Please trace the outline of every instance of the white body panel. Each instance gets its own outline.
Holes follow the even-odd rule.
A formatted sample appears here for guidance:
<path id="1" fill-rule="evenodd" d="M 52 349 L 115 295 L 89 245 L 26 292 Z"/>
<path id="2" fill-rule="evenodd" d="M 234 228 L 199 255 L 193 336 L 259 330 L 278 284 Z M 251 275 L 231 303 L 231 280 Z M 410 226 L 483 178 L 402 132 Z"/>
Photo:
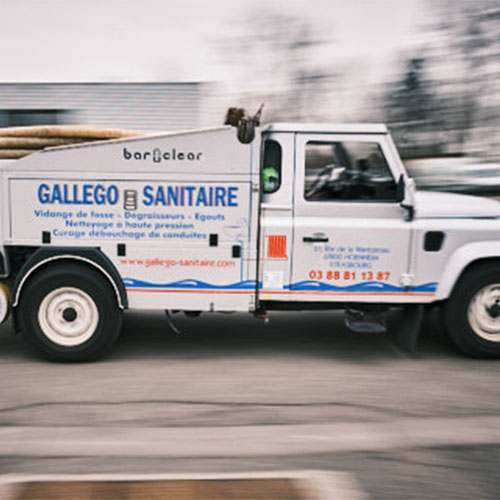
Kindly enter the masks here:
<path id="1" fill-rule="evenodd" d="M 468 265 L 477 260 L 491 258 L 500 255 L 500 242 L 496 241 L 485 241 L 466 244 L 458 248 L 450 257 L 447 264 L 442 273 L 436 295 L 436 300 L 440 300 L 449 297 L 457 278 Z"/>
<path id="2" fill-rule="evenodd" d="M 294 220 L 294 244 L 292 273 L 289 286 L 290 293 L 306 301 L 331 300 L 375 301 L 423 293 L 417 289 L 409 293 L 401 283 L 401 275 L 408 273 L 411 228 L 405 220 L 405 212 L 397 202 L 345 201 L 307 201 L 304 197 L 304 174 L 305 146 L 310 141 L 342 142 L 352 140 L 352 136 L 336 134 L 296 134 L 296 158 Z M 380 140 L 380 136 L 358 134 L 355 140 L 361 142 L 372 142 Z M 307 238 L 323 234 L 327 242 L 305 242 Z M 391 155 L 390 146 L 382 138 L 381 145 L 387 158 Z M 396 169 L 393 174 L 397 180 L 400 173 Z"/>
<path id="3" fill-rule="evenodd" d="M 412 254 L 413 255 L 411 272 L 420 280 L 435 283 L 435 294 L 433 300 L 441 300 L 449 297 L 458 278 L 466 267 L 475 261 L 500 257 L 500 220 L 491 214 L 500 212 L 500 202 L 470 196 L 450 195 L 446 193 L 427 193 L 423 196 L 418 192 L 416 203 L 416 220 L 412 223 L 415 233 Z M 436 252 L 425 252 L 424 247 L 424 236 L 429 231 L 440 231 L 444 233 L 444 241 L 441 249 Z M 449 203 L 451 197 L 455 198 L 454 209 Z M 483 206 L 485 216 L 477 216 Z M 475 215 L 467 217 L 466 212 Z M 445 212 L 445 216 L 439 215 Z"/>
<path id="4" fill-rule="evenodd" d="M 500 203 L 496 200 L 474 196 L 449 193 L 442 193 L 421 191 L 416 193 L 416 202 L 418 210 L 416 213 L 417 218 L 442 218 L 446 219 L 451 218 L 462 218 L 466 219 L 477 218 L 493 218 L 500 217 Z"/>
<path id="5" fill-rule="evenodd" d="M 261 211 L 261 241 L 259 279 L 261 285 L 259 298 L 263 300 L 291 300 L 290 295 L 281 293 L 290 280 L 292 261 L 293 222 L 293 167 L 295 162 L 294 133 L 273 133 L 265 135 L 280 144 L 282 151 L 282 163 L 285 173 L 280 187 L 276 193 L 263 195 Z"/>
<path id="6" fill-rule="evenodd" d="M 206 310 L 251 310 L 254 306 L 255 289 L 259 178 L 259 138 L 249 145 L 239 143 L 233 128 L 223 128 L 187 133 L 167 134 L 48 150 L 7 165 L 3 173 L 3 239 L 7 244 L 37 246 L 42 245 L 43 233 L 50 234 L 50 246 L 99 247 L 111 260 L 120 274 L 126 287 L 131 308 Z M 125 245 L 125 255 L 118 255 L 118 244 Z"/>
<path id="7" fill-rule="evenodd" d="M 286 134 L 280 131 L 287 125 L 272 126 L 270 137 L 282 144 L 284 157 L 283 164 L 294 164 L 293 183 L 266 197 L 262 212 L 261 279 L 263 283 L 260 298 L 264 300 L 307 302 L 419 302 L 431 300 L 433 295 L 423 286 L 408 289 L 404 281 L 409 272 L 412 225 L 405 220 L 405 210 L 395 203 L 346 202 L 340 200 L 313 202 L 304 199 L 304 169 L 305 145 L 310 141 L 340 142 L 346 140 L 352 140 L 368 142 L 380 141 L 381 146 L 393 169 L 394 178 L 398 178 L 404 170 L 383 126 L 364 127 L 354 125 L 348 130 L 356 136 L 338 134 L 339 127 L 331 125 L 325 133 L 318 134 L 316 126 L 302 127 L 297 134 Z M 286 255 L 269 258 L 269 239 L 280 235 L 286 238 Z M 328 241 L 322 242 L 307 242 L 303 240 L 317 235 Z"/>

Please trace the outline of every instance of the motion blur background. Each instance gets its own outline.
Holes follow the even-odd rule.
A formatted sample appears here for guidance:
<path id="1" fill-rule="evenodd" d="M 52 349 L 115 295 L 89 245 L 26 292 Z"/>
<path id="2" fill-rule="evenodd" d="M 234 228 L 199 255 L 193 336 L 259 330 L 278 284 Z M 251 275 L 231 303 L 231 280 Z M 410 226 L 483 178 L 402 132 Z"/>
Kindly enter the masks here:
<path id="1" fill-rule="evenodd" d="M 174 130 L 220 124 L 228 106 L 240 105 L 252 111 L 265 102 L 264 121 L 387 122 L 402 155 L 420 187 L 471 192 L 493 196 L 500 195 L 500 9 L 498 0 L 295 0 L 213 0 L 206 2 L 191 0 L 2 0 L 0 11 L 0 126 L 48 123 L 74 123 L 135 128 L 145 130 Z"/>
<path id="2" fill-rule="evenodd" d="M 499 499 L 500 484 L 500 366 L 497 361 L 464 359 L 451 347 L 432 311 L 424 320 L 416 357 L 401 351 L 395 338 L 402 316 L 390 316 L 390 335 L 358 335 L 345 332 L 342 315 L 333 312 L 277 313 L 266 326 L 247 315 L 205 315 L 199 320 L 175 317 L 182 335 L 173 334 L 162 312 L 127 312 L 123 334 L 112 358 L 93 364 L 48 364 L 31 356 L 9 322 L 0 327 L 0 481 L 5 474 L 204 473 L 291 470 L 347 471 L 365 493 L 340 494 L 334 498 L 389 500 L 414 499 Z M 407 166 L 420 188 L 450 190 L 500 197 L 500 0 L 0 0 L 0 127 L 43 124 L 84 124 L 155 131 L 222 125 L 228 106 L 243 106 L 252 114 L 264 102 L 264 121 L 387 122 Z"/>

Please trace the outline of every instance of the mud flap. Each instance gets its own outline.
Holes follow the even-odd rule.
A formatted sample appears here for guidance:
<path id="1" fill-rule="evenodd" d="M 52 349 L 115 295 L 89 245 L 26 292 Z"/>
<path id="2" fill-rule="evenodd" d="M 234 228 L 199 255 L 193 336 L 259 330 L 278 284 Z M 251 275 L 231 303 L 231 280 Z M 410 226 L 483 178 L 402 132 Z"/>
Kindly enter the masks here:
<path id="1" fill-rule="evenodd" d="M 402 321 L 398 332 L 397 341 L 400 348 L 405 351 L 412 354 L 415 353 L 424 313 L 424 305 L 419 304 L 405 306 Z"/>

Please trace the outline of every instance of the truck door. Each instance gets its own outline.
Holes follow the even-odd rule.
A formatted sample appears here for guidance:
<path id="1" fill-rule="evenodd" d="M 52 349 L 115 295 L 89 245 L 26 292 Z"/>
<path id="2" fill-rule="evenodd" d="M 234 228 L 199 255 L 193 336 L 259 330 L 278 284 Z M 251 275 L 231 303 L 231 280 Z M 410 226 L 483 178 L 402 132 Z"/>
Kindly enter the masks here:
<path id="1" fill-rule="evenodd" d="M 374 302 L 381 301 L 408 302 L 418 289 L 411 288 L 411 276 L 409 276 L 411 223 L 405 220 L 405 211 L 396 200 L 396 181 L 402 171 L 398 171 L 399 165 L 390 165 L 393 152 L 385 134 L 343 135 L 297 133 L 295 141 L 295 171 L 293 231 L 293 260 L 289 292 L 296 300 Z"/>

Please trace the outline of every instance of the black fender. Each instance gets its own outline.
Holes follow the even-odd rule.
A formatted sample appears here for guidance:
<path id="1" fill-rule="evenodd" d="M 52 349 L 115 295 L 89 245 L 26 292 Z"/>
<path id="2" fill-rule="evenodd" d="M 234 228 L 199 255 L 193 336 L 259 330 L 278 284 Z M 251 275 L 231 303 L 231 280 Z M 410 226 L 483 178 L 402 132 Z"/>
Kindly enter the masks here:
<path id="1" fill-rule="evenodd" d="M 126 291 L 120 275 L 113 263 L 99 248 L 77 247 L 40 247 L 31 255 L 21 268 L 16 277 L 12 290 L 12 306 L 15 308 L 18 304 L 21 290 L 31 274 L 47 265 L 63 260 L 78 261 L 85 263 L 99 270 L 102 274 L 110 283 L 115 291 L 118 305 L 122 309 L 128 309 L 128 299 Z"/>

